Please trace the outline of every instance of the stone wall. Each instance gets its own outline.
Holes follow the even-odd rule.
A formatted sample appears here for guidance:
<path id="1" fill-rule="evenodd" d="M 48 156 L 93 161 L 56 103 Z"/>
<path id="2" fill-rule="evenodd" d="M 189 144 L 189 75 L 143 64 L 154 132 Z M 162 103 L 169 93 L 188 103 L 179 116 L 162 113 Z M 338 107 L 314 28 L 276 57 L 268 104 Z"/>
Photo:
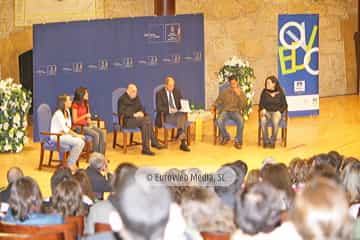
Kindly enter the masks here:
<path id="1" fill-rule="evenodd" d="M 256 78 L 254 83 L 256 92 L 255 101 L 256 103 L 266 76 L 277 73 L 277 14 L 316 13 L 320 14 L 320 96 L 329 96 L 355 93 L 357 84 L 356 80 L 355 55 L 353 35 L 357 28 L 357 0 L 230 0 L 177 0 L 177 14 L 204 13 L 205 17 L 205 29 L 206 85 L 207 103 L 211 103 L 217 95 L 217 80 L 215 74 L 228 57 L 235 55 L 247 58 L 255 70 Z M 17 56 L 22 52 L 32 48 L 32 33 L 30 28 L 20 29 L 14 27 L 13 0 L 0 0 L 0 63 L 2 67 L 2 77 L 11 76 L 18 80 L 18 69 Z M 153 15 L 153 0 L 105 0 L 105 18 L 129 17 Z"/>

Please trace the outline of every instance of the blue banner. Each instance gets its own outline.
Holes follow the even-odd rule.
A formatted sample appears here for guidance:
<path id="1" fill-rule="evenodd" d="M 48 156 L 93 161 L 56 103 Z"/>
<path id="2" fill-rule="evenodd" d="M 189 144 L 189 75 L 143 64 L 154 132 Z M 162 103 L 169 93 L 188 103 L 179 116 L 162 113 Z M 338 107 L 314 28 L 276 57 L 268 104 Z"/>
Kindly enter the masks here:
<path id="1" fill-rule="evenodd" d="M 294 116 L 319 115 L 319 56 L 319 14 L 300 14 L 298 15 L 279 15 L 278 22 L 278 77 L 281 84 L 285 91 L 288 104 L 289 116 Z"/>
<path id="2" fill-rule="evenodd" d="M 96 113 L 105 120 L 108 130 L 112 131 L 112 91 L 117 88 L 126 86 L 132 82 L 137 84 L 140 97 L 147 111 L 151 116 L 154 109 L 153 102 L 153 90 L 157 85 L 162 84 L 166 76 L 173 76 L 183 95 L 192 103 L 204 106 L 205 102 L 204 42 L 204 20 L 202 14 L 192 14 L 167 17 L 146 17 L 88 21 L 34 25 L 34 107 L 34 139 L 38 140 L 36 121 L 36 108 L 43 103 L 47 103 L 55 110 L 57 96 L 64 93 L 73 95 L 74 89 L 80 86 L 85 86 L 89 89 L 91 112 Z"/>

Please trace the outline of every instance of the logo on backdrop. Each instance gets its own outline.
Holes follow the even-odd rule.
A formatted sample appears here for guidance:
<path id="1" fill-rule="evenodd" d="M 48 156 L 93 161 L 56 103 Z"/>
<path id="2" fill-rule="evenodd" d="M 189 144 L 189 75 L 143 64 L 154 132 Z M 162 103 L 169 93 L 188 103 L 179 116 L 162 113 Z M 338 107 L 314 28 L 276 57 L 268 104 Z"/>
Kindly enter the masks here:
<path id="1" fill-rule="evenodd" d="M 306 88 L 305 84 L 305 80 L 300 80 L 302 81 L 294 81 L 294 92 L 296 93 L 305 92 L 305 88 Z"/>
<path id="2" fill-rule="evenodd" d="M 108 60 L 104 59 L 100 59 L 98 62 L 98 69 L 101 71 L 107 71 L 109 66 Z"/>
<path id="3" fill-rule="evenodd" d="M 83 64 L 80 62 L 76 62 L 78 63 L 73 63 L 72 66 L 72 71 L 78 73 L 84 72 L 83 71 Z"/>
<path id="4" fill-rule="evenodd" d="M 281 69 L 284 75 L 296 72 L 305 69 L 309 74 L 314 75 L 318 75 L 319 73 L 318 69 L 313 69 L 310 65 L 313 53 L 319 52 L 319 48 L 313 46 L 318 33 L 318 25 L 313 25 L 310 39 L 306 42 L 305 22 L 300 23 L 293 21 L 289 21 L 282 26 L 280 30 L 279 36 L 279 40 L 281 44 L 279 48 L 279 54 Z M 297 51 L 304 51 L 305 54 L 300 65 L 297 62 Z M 284 54 L 289 51 L 291 52 L 288 56 Z M 288 43 L 286 38 L 292 39 Z M 289 62 L 289 68 L 285 63 Z M 293 30 L 289 29 L 292 28 Z M 293 31 L 296 30 L 296 32 Z"/>
<path id="5" fill-rule="evenodd" d="M 57 66 L 55 65 L 48 65 L 47 68 L 47 75 L 50 76 L 55 76 L 57 72 Z"/>
<path id="6" fill-rule="evenodd" d="M 181 40 L 181 25 L 178 23 L 173 23 L 169 24 L 165 24 L 165 33 L 166 39 L 164 39 L 168 42 L 180 42 Z"/>

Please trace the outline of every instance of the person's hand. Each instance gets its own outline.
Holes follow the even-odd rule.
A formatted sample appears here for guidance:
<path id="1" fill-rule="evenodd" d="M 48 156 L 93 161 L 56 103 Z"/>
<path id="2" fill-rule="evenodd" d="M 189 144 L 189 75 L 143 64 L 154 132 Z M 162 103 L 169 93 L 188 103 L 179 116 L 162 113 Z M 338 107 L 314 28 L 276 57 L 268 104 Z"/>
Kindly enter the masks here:
<path id="1" fill-rule="evenodd" d="M 174 108 L 170 108 L 169 111 L 170 114 L 176 113 L 177 111 L 178 110 Z"/>
<path id="2" fill-rule="evenodd" d="M 136 118 L 140 118 L 144 117 L 144 113 L 141 111 L 137 112 L 134 114 L 135 119 Z"/>
<path id="3" fill-rule="evenodd" d="M 238 95 L 242 94 L 241 93 L 241 91 L 240 87 L 236 87 L 235 89 L 234 87 L 234 92 Z"/>

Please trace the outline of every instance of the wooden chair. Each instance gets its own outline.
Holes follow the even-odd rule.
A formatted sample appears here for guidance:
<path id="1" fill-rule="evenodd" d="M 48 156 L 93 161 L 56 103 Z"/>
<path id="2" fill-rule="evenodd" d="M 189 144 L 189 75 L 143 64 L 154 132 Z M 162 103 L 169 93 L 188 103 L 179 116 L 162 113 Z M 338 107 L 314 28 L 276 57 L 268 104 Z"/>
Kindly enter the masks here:
<path id="1" fill-rule="evenodd" d="M 283 147 L 286 147 L 287 145 L 287 135 L 288 117 L 288 110 L 285 110 L 282 114 L 281 119 L 279 125 L 280 130 L 281 128 L 281 143 Z M 259 108 L 258 113 L 258 135 L 258 146 L 261 146 L 262 139 L 261 120 L 261 112 Z M 271 121 L 267 121 L 267 128 L 272 127 L 272 123 Z"/>
<path id="2" fill-rule="evenodd" d="M 9 233 L 8 233 L 0 233 L 0 240 L 48 240 L 49 238 L 52 239 L 64 239 L 63 234 L 61 233 L 42 234 L 40 233 L 32 235 L 30 234 Z"/>
<path id="3" fill-rule="evenodd" d="M 175 139 L 175 131 L 177 128 L 177 126 L 173 124 L 167 123 L 166 124 L 165 113 L 163 112 L 160 113 L 161 123 L 161 128 L 155 126 L 155 136 L 158 140 L 158 136 L 159 129 L 161 129 L 162 128 L 164 132 L 164 136 L 163 140 L 159 140 L 163 143 L 166 148 L 168 148 L 169 139 L 169 135 L 168 131 L 171 130 L 171 136 L 170 141 L 174 141 Z M 154 88 L 153 92 L 153 96 L 154 116 L 154 120 L 156 117 L 156 113 L 157 115 L 156 108 L 156 96 L 157 92 L 163 88 L 165 84 L 161 84 Z M 186 137 L 187 145 L 191 145 L 190 129 L 191 123 L 187 121 L 187 126 Z M 187 113 L 186 115 L 186 120 L 187 118 Z"/>
<path id="4" fill-rule="evenodd" d="M 120 116 L 117 112 L 118 110 L 118 106 L 117 106 L 119 98 L 125 93 L 126 89 L 127 88 L 116 88 L 112 93 L 112 100 L 113 122 L 113 148 L 114 150 L 117 146 L 123 149 L 123 152 L 126 153 L 129 146 L 139 145 L 141 143 L 134 141 L 134 133 L 139 133 L 141 132 L 140 128 L 125 128 L 124 125 L 124 117 L 121 113 Z M 117 143 L 117 132 L 122 133 L 123 137 L 123 144 L 121 145 Z M 128 143 L 128 135 L 130 135 L 130 140 L 128 145 Z"/>
<path id="5" fill-rule="evenodd" d="M 230 240 L 230 233 L 225 233 L 209 232 L 201 232 L 201 234 L 204 240 Z"/>
<path id="6" fill-rule="evenodd" d="M 84 232 L 84 216 L 74 216 L 72 217 L 66 217 L 64 221 L 65 223 L 72 224 L 76 225 L 77 235 L 79 236 L 83 236 Z"/>
<path id="7" fill-rule="evenodd" d="M 95 223 L 95 233 L 108 232 L 112 231 L 112 229 L 110 225 L 111 224 L 99 223 Z"/>
<path id="8" fill-rule="evenodd" d="M 76 229 L 76 225 L 74 224 L 68 224 L 70 223 L 52 225 L 40 226 L 17 225 L 13 224 L 0 223 L 0 232 L 3 233 L 9 233 L 24 234 L 31 235 L 33 240 L 34 239 L 38 239 L 37 236 L 39 234 L 43 235 L 47 235 L 46 240 L 76 240 L 77 238 Z"/>
<path id="9" fill-rule="evenodd" d="M 50 127 L 52 115 L 51 110 L 48 104 L 41 104 L 37 109 L 37 119 L 38 131 L 40 139 L 40 147 L 41 145 L 40 154 L 40 160 L 38 169 L 40 170 L 44 167 L 56 167 L 59 165 L 53 166 L 51 162 L 61 162 L 66 167 L 66 161 L 68 154 L 71 149 L 69 146 L 63 145 L 60 144 L 60 136 L 63 134 L 53 133 L 50 132 Z M 45 151 L 50 151 L 49 160 L 45 166 L 44 162 L 44 155 Z M 58 151 L 59 155 L 59 160 L 53 159 L 53 153 Z M 56 141 L 51 140 L 51 136 L 56 136 Z"/>

